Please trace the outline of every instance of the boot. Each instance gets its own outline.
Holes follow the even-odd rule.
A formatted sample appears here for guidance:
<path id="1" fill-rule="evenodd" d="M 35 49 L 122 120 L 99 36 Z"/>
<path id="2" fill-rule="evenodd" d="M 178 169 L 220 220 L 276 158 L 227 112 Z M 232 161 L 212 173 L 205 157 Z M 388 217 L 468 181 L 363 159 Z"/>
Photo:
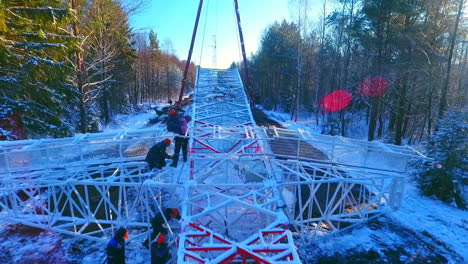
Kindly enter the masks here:
<path id="1" fill-rule="evenodd" d="M 173 156 L 173 161 L 171 165 L 169 166 L 173 167 L 177 167 L 178 162 L 179 158 L 179 156 L 175 154 Z"/>

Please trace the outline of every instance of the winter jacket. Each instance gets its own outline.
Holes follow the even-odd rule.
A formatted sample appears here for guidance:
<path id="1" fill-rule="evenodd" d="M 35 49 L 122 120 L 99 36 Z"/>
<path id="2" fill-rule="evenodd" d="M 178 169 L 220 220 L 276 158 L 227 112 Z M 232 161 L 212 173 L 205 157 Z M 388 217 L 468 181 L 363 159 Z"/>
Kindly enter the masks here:
<path id="1" fill-rule="evenodd" d="M 180 125 L 181 127 L 182 135 L 186 135 L 188 129 L 188 125 L 191 119 L 190 116 L 186 116 L 186 117 L 180 119 Z"/>
<path id="2" fill-rule="evenodd" d="M 166 244 L 167 243 L 158 244 L 160 243 L 153 242 L 151 245 L 151 264 L 164 264 L 168 262 L 171 257 L 171 254 L 169 253 L 169 249 Z"/>
<path id="3" fill-rule="evenodd" d="M 163 217 L 159 212 L 155 217 L 151 219 L 151 224 L 153 231 L 151 237 L 151 239 L 153 239 L 159 234 L 167 235 L 167 230 L 163 225 L 166 223 Z M 168 220 L 170 219 L 167 215 L 166 218 Z"/>
<path id="4" fill-rule="evenodd" d="M 163 168 L 166 164 L 165 158 L 172 158 L 166 153 L 166 149 L 168 145 L 166 142 L 162 141 L 152 147 L 149 151 L 145 159 L 145 161 L 149 163 L 149 168 L 151 169 L 155 168 L 159 169 Z"/>
<path id="5" fill-rule="evenodd" d="M 124 264 L 126 263 L 125 258 L 125 242 L 123 239 L 119 238 L 113 237 L 109 242 L 106 248 L 107 258 L 107 263 L 110 264 Z"/>
<path id="6" fill-rule="evenodd" d="M 169 118 L 167 122 L 167 129 L 169 132 L 173 132 L 180 135 L 184 135 L 186 133 L 183 133 L 181 126 L 180 117 L 177 115 L 171 115 L 173 116 L 169 116 Z"/>

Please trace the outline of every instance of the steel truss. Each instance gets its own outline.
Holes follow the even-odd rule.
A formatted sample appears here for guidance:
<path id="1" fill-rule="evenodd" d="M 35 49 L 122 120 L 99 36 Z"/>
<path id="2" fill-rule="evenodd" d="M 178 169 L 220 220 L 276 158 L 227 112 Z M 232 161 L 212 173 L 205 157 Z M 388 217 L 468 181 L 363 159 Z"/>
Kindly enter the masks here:
<path id="1" fill-rule="evenodd" d="M 398 208 L 402 201 L 405 181 L 404 174 L 408 160 L 423 156 L 410 148 L 322 135 L 313 135 L 300 130 L 256 127 L 237 70 L 199 69 L 189 134 L 190 142 L 189 160 L 177 169 L 167 168 L 158 172 L 148 171 L 143 159 L 149 147 L 168 135 L 164 128 L 131 130 L 110 133 L 88 134 L 71 138 L 48 140 L 32 140 L 0 143 L 0 220 L 10 223 L 20 223 L 95 240 L 109 239 L 116 226 L 125 226 L 131 230 L 131 240 L 141 242 L 149 235 L 149 219 L 163 207 L 180 206 L 182 215 L 177 252 L 177 263 L 284 263 L 300 263 L 293 241 L 298 239 L 305 243 L 322 236 L 342 230 L 385 212 L 386 208 Z M 322 154 L 318 156 L 308 155 L 311 144 Z M 377 157 L 380 161 L 378 169 L 372 159 Z"/>

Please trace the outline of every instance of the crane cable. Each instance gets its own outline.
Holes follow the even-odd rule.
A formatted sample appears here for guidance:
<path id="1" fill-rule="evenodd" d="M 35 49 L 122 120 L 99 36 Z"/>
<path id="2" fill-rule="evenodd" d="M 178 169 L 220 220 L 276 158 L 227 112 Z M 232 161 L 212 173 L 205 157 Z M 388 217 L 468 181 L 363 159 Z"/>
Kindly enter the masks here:
<path id="1" fill-rule="evenodd" d="M 202 58 L 204 43 L 204 41 L 206 29 L 207 20 L 209 11 L 209 5 L 210 1 L 208 0 L 207 3 L 206 13 L 205 16 L 205 20 L 203 32 L 201 48 L 200 53 L 199 65 L 201 66 L 202 62 Z"/>
<path id="2" fill-rule="evenodd" d="M 234 12 L 234 17 L 233 15 L 234 21 L 234 25 L 235 27 L 234 32 L 236 32 L 237 44 L 238 50 L 239 64 L 239 68 L 242 63 L 242 59 L 240 43 L 240 38 L 239 36 L 240 32 L 238 32 L 238 27 L 237 23 L 238 23 L 235 13 L 236 12 L 237 12 L 235 7 L 235 3 L 236 2 L 232 1 Z"/>

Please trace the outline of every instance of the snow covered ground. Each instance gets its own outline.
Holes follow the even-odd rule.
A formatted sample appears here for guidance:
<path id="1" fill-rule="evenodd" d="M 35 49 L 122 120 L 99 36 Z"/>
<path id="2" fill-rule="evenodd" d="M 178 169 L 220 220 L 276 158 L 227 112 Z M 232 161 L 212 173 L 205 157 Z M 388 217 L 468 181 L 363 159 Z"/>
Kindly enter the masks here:
<path id="1" fill-rule="evenodd" d="M 420 196 L 414 186 L 410 183 L 402 206 L 399 210 L 392 212 L 390 211 L 385 215 L 353 228 L 318 241 L 307 247 L 302 247 L 302 256 L 307 259 L 306 263 L 455 263 L 468 263 L 468 212 L 460 210 L 435 200 Z"/>
<path id="2" fill-rule="evenodd" d="M 353 228 L 319 240 L 310 245 L 298 245 L 304 263 L 454 263 L 468 263 L 468 212 L 457 209 L 434 199 L 420 196 L 414 183 L 409 179 L 407 186 L 407 191 L 401 208 L 397 211 L 390 211 L 385 215 Z M 0 224 L 0 263 L 102 263 L 104 256 L 105 243 L 86 241 L 55 233 L 17 225 Z M 151 109 L 146 112 L 130 116 L 122 115 L 117 117 L 113 123 L 103 130 L 107 131 L 121 129 L 141 128 L 148 126 L 149 119 L 155 117 L 155 113 Z M 314 123 L 303 122 L 298 124 L 288 121 L 289 115 L 268 112 L 269 116 L 279 122 L 286 128 L 292 129 L 299 128 L 319 134 L 320 130 Z M 129 242 L 127 246 L 127 263 L 147 263 L 149 251 L 139 245 Z"/>
<path id="3" fill-rule="evenodd" d="M 406 187 L 406 194 L 401 208 L 396 211 L 389 210 L 386 215 L 332 236 L 322 239 L 311 245 L 298 246 L 305 263 L 414 263 L 468 263 L 468 212 L 455 208 L 440 201 L 419 195 L 416 184 L 409 178 Z M 290 129 L 301 129 L 315 133 L 320 133 L 320 128 L 312 121 L 292 122 L 289 115 L 270 111 L 265 111 L 268 117 L 278 122 L 284 127 Z"/>
<path id="4" fill-rule="evenodd" d="M 144 110 L 141 112 L 134 115 L 129 115 L 119 114 L 114 117 L 114 120 L 111 121 L 110 124 L 103 128 L 103 132 L 107 132 L 116 130 L 131 129 L 137 129 L 146 127 L 149 123 L 150 119 L 156 118 L 156 112 L 151 108 L 158 107 L 160 108 L 164 105 L 147 105 L 142 107 Z"/>

